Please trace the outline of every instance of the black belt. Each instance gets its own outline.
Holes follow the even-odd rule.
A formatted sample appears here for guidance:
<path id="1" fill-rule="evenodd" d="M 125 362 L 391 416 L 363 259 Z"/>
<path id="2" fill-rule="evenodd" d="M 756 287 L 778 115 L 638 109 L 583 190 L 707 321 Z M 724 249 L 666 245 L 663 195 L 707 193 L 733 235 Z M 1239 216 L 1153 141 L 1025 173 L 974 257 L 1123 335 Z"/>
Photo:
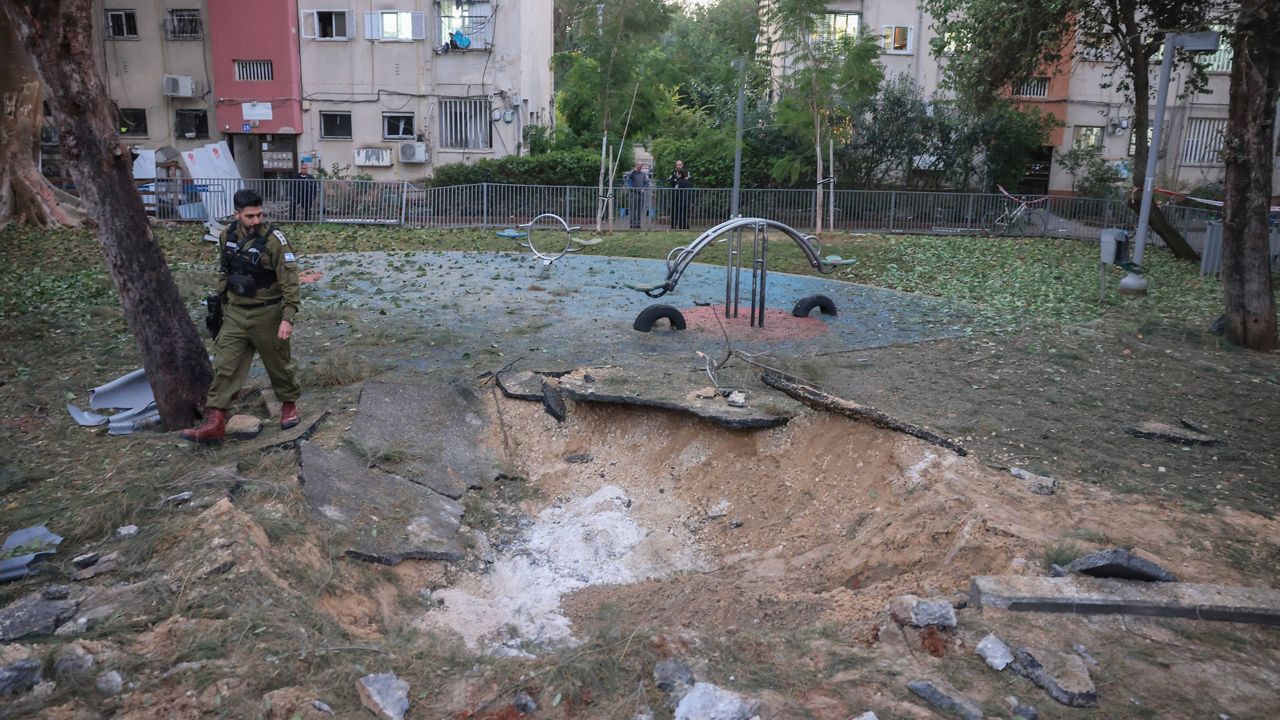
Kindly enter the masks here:
<path id="1" fill-rule="evenodd" d="M 235 306 L 242 309 L 255 309 L 278 304 L 282 302 L 282 297 L 253 304 L 236 304 Z"/>

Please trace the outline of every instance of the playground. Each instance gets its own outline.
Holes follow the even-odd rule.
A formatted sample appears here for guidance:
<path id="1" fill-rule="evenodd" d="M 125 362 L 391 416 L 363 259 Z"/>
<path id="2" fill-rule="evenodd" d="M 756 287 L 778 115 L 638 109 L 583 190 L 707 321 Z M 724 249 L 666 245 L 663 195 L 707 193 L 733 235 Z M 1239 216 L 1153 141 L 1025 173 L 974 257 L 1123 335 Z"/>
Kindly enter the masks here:
<path id="1" fill-rule="evenodd" d="M 2 242 L 6 278 L 36 267 L 34 284 L 0 298 L 5 348 L 0 400 L 4 533 L 42 523 L 66 539 L 38 580 L 70 583 L 81 608 L 102 614 L 82 636 L 22 640 L 2 647 L 14 657 L 64 654 L 72 643 L 137 686 L 115 696 L 63 682 L 49 695 L 0 699 L 18 717 L 328 716 L 369 718 L 355 686 L 368 673 L 394 673 L 409 685 L 410 717 L 673 717 L 672 696 L 653 680 L 656 664 L 676 658 L 699 680 L 758 703 L 759 717 L 938 717 L 906 684 L 927 679 L 1005 718 L 1010 695 L 1047 717 L 1263 717 L 1275 713 L 1276 629 L 1210 620 L 992 612 L 962 599 L 975 575 L 1038 576 L 1093 549 L 1124 547 L 1197 584 L 1274 587 L 1280 537 L 1275 510 L 1280 361 L 1225 347 L 1207 329 L 1220 302 L 1213 282 L 1153 251 L 1151 298 L 1097 300 L 1097 247 L 1074 240 L 825 235 L 816 258 L 830 261 L 824 274 L 793 239 L 771 235 L 767 286 L 752 281 L 752 240 L 739 244 L 742 272 L 733 274 L 732 242 L 710 243 L 660 298 L 650 297 L 697 234 L 610 234 L 548 264 L 492 230 L 438 232 L 298 225 L 289 236 L 305 253 L 304 313 L 294 348 L 303 365 L 305 442 L 298 450 L 270 423 L 270 401 L 251 391 L 235 410 L 265 419 L 260 437 L 197 451 L 148 430 L 117 438 L 75 426 L 62 407 L 139 362 L 86 234 L 6 230 Z M 1092 711 L 1066 707 L 1024 678 L 991 670 L 973 648 L 988 634 L 1057 655 L 1084 648 L 1098 701 Z M 159 231 L 179 285 L 194 308 L 212 272 L 210 248 L 189 225 Z M 761 380 L 769 372 L 948 439 L 965 452 L 800 401 Z M 954 604 L 960 623 L 944 629 L 895 624 L 885 607 L 907 593 Z M 1216 445 L 1172 443 L 1132 435 L 1138 423 L 1186 421 L 1221 441 Z M 70 558 L 89 551 L 121 553 L 115 571 L 75 583 Z M 415 478 L 451 453 L 449 483 L 379 496 L 399 478 Z M 654 302 L 679 310 L 684 330 L 662 318 L 642 333 L 634 322 Z M 0 586 L 3 605 L 40 586 L 34 578 Z M 1035 492 L 1011 468 L 1057 481 L 1052 495 Z M 795 303 L 818 294 L 832 303 L 797 317 Z M 427 519 L 453 527 L 447 537 L 422 530 Z M 430 491 L 432 514 L 410 512 Z M 139 534 L 119 539 L 115 528 L 134 524 Z M 44 315 L 75 319 L 63 328 Z"/>

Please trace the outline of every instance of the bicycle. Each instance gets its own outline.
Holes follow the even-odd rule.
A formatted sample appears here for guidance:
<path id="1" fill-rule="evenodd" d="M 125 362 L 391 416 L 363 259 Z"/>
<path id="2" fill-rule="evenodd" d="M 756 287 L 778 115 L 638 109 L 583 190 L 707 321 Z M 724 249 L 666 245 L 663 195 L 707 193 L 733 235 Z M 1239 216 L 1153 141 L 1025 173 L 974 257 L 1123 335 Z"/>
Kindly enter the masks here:
<path id="1" fill-rule="evenodd" d="M 1003 212 L 993 217 L 994 213 L 988 213 L 988 220 L 985 224 L 989 231 L 997 235 L 1030 236 L 1040 236 L 1046 233 L 1048 216 L 1045 210 L 1032 207 L 1047 202 L 1049 196 L 1043 196 L 1034 200 L 1023 199 L 1010 194 L 1002 186 L 996 185 L 999 191 L 1012 205 L 1007 204 Z"/>

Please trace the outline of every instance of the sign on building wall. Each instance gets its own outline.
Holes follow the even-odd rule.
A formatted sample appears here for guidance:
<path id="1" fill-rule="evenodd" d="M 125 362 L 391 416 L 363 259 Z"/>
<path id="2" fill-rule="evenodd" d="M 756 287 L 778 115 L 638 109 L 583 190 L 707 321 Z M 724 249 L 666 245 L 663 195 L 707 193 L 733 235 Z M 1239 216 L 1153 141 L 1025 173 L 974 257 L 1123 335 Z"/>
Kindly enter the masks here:
<path id="1" fill-rule="evenodd" d="M 272 107 L 270 103 L 250 102 L 242 103 L 243 120 L 247 121 L 256 120 L 273 120 Z"/>

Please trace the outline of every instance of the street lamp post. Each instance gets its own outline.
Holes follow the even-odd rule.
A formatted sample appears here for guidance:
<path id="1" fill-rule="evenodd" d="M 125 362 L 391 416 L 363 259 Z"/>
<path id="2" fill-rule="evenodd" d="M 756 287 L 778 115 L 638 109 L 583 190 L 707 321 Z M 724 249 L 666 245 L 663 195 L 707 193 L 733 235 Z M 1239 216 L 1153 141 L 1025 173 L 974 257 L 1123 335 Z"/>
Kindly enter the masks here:
<path id="1" fill-rule="evenodd" d="M 1145 244 L 1149 229 L 1150 213 L 1163 126 L 1163 122 L 1175 49 L 1199 53 L 1217 51 L 1220 36 L 1218 32 L 1207 31 L 1192 33 L 1170 33 L 1166 34 L 1158 83 L 1155 113 L 1148 152 L 1132 261 L 1133 265 L 1141 269 Z M 1147 295 L 1147 279 L 1131 269 L 1127 276 L 1120 281 L 1119 290 L 1123 295 Z"/>

